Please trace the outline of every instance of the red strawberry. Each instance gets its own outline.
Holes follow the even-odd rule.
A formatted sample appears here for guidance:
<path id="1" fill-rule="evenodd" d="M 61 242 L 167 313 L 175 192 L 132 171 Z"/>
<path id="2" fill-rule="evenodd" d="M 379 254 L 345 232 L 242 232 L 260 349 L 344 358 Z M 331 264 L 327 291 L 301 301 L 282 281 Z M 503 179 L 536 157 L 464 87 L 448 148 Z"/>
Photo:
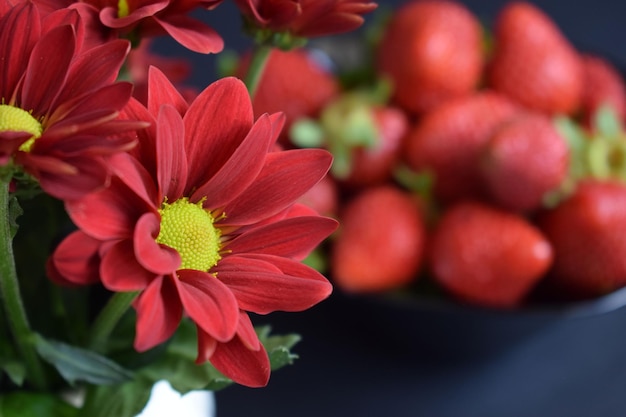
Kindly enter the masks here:
<path id="1" fill-rule="evenodd" d="M 433 279 L 455 297 L 463 301 L 489 307 L 508 308 L 518 306 L 529 292 L 542 277 L 549 267 L 552 260 L 552 250 L 550 244 L 538 229 L 521 216 L 483 204 L 471 202 L 464 202 L 451 207 L 444 212 L 434 232 L 430 244 L 429 263 Z"/>
<path id="2" fill-rule="evenodd" d="M 540 207 L 547 193 L 557 188 L 564 180 L 568 173 L 569 151 L 568 144 L 558 131 L 550 118 L 540 113 L 528 113 L 515 118 L 499 126 L 483 150 L 481 168 L 486 186 L 495 203 L 507 209 L 518 211 L 530 211 Z"/>
<path id="3" fill-rule="evenodd" d="M 387 185 L 365 189 L 345 205 L 340 215 L 340 228 L 332 245 L 330 263 L 332 277 L 339 288 L 349 292 L 376 292 L 401 287 L 416 279 L 422 262 L 425 237 L 425 228 L 417 202 L 413 197 L 395 186 Z"/>
<path id="4" fill-rule="evenodd" d="M 551 114 L 561 113 L 570 114 L 577 110 L 580 104 L 583 84 L 582 67 L 579 55 L 552 19 L 535 5 L 521 1 L 508 2 L 496 18 L 494 36 L 494 48 L 488 71 L 489 84 L 497 90 L 507 94 L 527 107 Z"/>
<path id="5" fill-rule="evenodd" d="M 325 216 L 336 217 L 339 203 L 338 187 L 334 179 L 327 175 L 319 182 L 299 198 L 298 202 L 310 207 L 318 213 Z"/>
<path id="6" fill-rule="evenodd" d="M 590 127 L 594 115 L 600 106 L 606 104 L 610 105 L 620 121 L 626 117 L 626 88 L 624 80 L 615 66 L 607 60 L 599 56 L 592 54 L 582 54 L 582 58 L 584 85 L 582 96 L 581 115 L 584 123 Z"/>
<path id="7" fill-rule="evenodd" d="M 351 151 L 349 172 L 345 178 L 340 178 L 342 183 L 351 187 L 366 187 L 381 185 L 391 179 L 393 170 L 398 162 L 404 138 L 409 128 L 409 122 L 405 113 L 397 108 L 387 107 L 374 107 L 372 112 L 377 132 L 375 143 L 368 146 L 355 147 Z"/>
<path id="8" fill-rule="evenodd" d="M 462 3 L 456 1 L 414 0 L 396 9 L 384 33 L 377 50 L 377 70 L 381 74 L 389 77 L 394 85 L 394 98 L 399 105 L 411 112 L 420 113 L 450 98 L 468 94 L 476 88 L 480 80 L 483 68 L 482 31 L 479 21 Z"/>
<path id="9" fill-rule="evenodd" d="M 451 100 L 427 112 L 408 133 L 405 142 L 405 154 L 406 162 L 412 170 L 420 172 L 430 172 L 434 177 L 434 196 L 443 202 L 448 203 L 464 198 L 481 196 L 483 192 L 478 163 L 480 153 L 496 126 L 514 116 L 519 110 L 506 96 L 486 90 L 473 95 Z"/>
<path id="10" fill-rule="evenodd" d="M 305 49 L 286 51 L 275 49 L 271 52 L 253 99 L 253 105 L 255 117 L 268 113 L 284 112 L 286 116 L 286 123 L 281 135 L 281 143 L 288 145 L 288 131 L 292 122 L 304 116 L 313 117 L 331 100 L 339 93 L 339 84 L 334 75 L 313 59 Z M 236 73 L 240 78 L 245 75 L 249 62 L 250 56 L 246 54 L 241 61 Z"/>
<path id="11" fill-rule="evenodd" d="M 554 247 L 555 260 L 551 277 L 553 282 L 579 295 L 593 296 L 610 292 L 626 284 L 626 185 L 619 182 L 588 179 L 579 183 L 573 195 L 540 217 L 539 224 Z"/>

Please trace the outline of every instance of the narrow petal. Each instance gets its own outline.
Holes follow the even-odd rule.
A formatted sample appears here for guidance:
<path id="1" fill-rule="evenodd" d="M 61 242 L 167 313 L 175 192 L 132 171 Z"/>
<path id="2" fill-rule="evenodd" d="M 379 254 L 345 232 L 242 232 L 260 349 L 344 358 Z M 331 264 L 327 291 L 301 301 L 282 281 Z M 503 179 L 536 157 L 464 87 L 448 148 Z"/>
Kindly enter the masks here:
<path id="1" fill-rule="evenodd" d="M 120 39 L 94 47 L 79 55 L 73 61 L 67 83 L 62 94 L 56 103 L 62 103 L 73 98 L 78 94 L 94 91 L 104 86 L 113 82 L 117 79 L 121 67 L 124 62 L 126 57 L 130 50 L 130 42 Z"/>
<path id="2" fill-rule="evenodd" d="M 139 264 L 135 258 L 133 251 L 133 242 L 129 240 L 122 240 L 114 244 L 106 251 L 102 257 L 100 272 L 104 286 L 111 291 L 123 292 L 130 291 L 137 291 L 145 289 L 157 275 L 148 271 Z"/>
<path id="3" fill-rule="evenodd" d="M 99 282 L 99 270 L 100 258 L 98 254 L 101 242 L 90 237 L 81 231 L 75 231 L 66 237 L 56 248 L 51 258 L 52 264 L 56 273 L 65 281 L 72 284 L 85 285 L 91 284 Z"/>
<path id="4" fill-rule="evenodd" d="M 175 272 L 181 264 L 181 260 L 180 256 L 176 250 L 160 244 L 155 240 L 159 233 L 160 220 L 156 214 L 149 212 L 141 216 L 136 225 L 134 233 L 134 255 L 139 263 L 144 268 L 157 274 L 171 274 Z"/>
<path id="5" fill-rule="evenodd" d="M 9 10 L 7 14 L 3 16 L 0 22 L 1 29 L 0 34 L 0 61 L 4 63 L 0 68 L 0 88 L 5 102 L 10 102 L 18 97 L 13 97 L 19 81 L 26 69 L 31 52 L 41 33 L 41 20 L 38 10 L 32 2 L 20 2 Z"/>
<path id="6" fill-rule="evenodd" d="M 160 19 L 155 16 L 154 19 L 172 38 L 188 49 L 195 52 L 207 54 L 212 53 L 218 53 L 222 51 L 224 47 L 224 42 L 220 35 L 214 30 L 205 24 L 199 21 L 184 15 L 173 15 L 166 18 L 168 19 Z"/>
<path id="7" fill-rule="evenodd" d="M 168 104 L 174 106 L 180 115 L 184 115 L 186 112 L 189 105 L 178 90 L 170 81 L 161 70 L 153 66 L 149 67 L 148 110 L 156 118 L 159 113 L 160 107 L 164 104 Z"/>
<path id="8" fill-rule="evenodd" d="M 67 136 L 67 133 L 75 133 L 93 126 L 113 119 L 118 116 L 119 112 L 129 101 L 132 93 L 132 84 L 125 82 L 121 82 L 105 86 L 78 100 L 62 105 L 56 109 L 46 122 L 48 134 L 52 135 L 56 133 L 55 130 L 62 130 Z M 66 132 L 69 127 L 71 132 Z"/>
<path id="9" fill-rule="evenodd" d="M 237 383 L 249 387 L 261 387 L 266 386 L 269 381 L 271 368 L 269 358 L 265 349 L 253 350 L 248 349 L 238 336 L 227 343 L 219 343 L 210 359 L 211 364 L 223 374 Z"/>
<path id="10" fill-rule="evenodd" d="M 233 338 L 236 332 L 239 315 L 239 307 L 236 299 L 229 288 L 209 273 L 192 270 L 179 270 L 177 282 L 180 298 L 186 312 L 198 326 L 221 342 L 225 342 Z"/>
<path id="11" fill-rule="evenodd" d="M 230 157 L 247 135 L 253 124 L 253 110 L 248 92 L 242 81 L 232 77 L 226 77 L 214 82 L 201 92 L 190 106 L 184 118 L 186 137 L 185 145 L 188 158 L 189 170 L 188 184 L 195 185 L 204 183 L 206 179 L 212 177 Z M 185 190 L 189 195 L 191 190 Z"/>
<path id="12" fill-rule="evenodd" d="M 326 174 L 332 161 L 332 156 L 327 151 L 319 149 L 298 149 L 286 151 L 269 153 L 267 157 L 267 163 L 255 182 L 235 200 L 230 203 L 225 209 L 226 217 L 223 224 L 234 225 L 250 224 L 271 216 L 285 209 L 312 187 Z"/>
<path id="13" fill-rule="evenodd" d="M 296 261 L 269 255 L 234 255 L 222 259 L 215 271 L 220 280 L 230 288 L 237 298 L 241 309 L 260 314 L 265 314 L 275 311 L 302 311 L 309 308 L 328 297 L 332 291 L 332 286 L 325 277 L 313 269 Z M 279 268 L 279 272 L 275 272 L 275 268 Z"/>
<path id="14" fill-rule="evenodd" d="M 64 85 L 70 64 L 75 53 L 75 36 L 73 28 L 68 25 L 55 28 L 42 37 L 33 49 L 25 75 L 21 98 L 21 106 L 37 115 L 44 115 L 50 107 L 60 88 Z M 64 45 L 60 49 L 59 45 Z"/>
<path id="15" fill-rule="evenodd" d="M 134 305 L 137 312 L 136 333 L 134 347 L 137 351 L 142 352 L 157 346 L 171 337 L 177 328 L 183 313 L 182 305 L 178 296 L 176 287 L 172 282 L 175 278 L 168 276 L 160 276 L 153 281 L 139 296 Z"/>
<path id="16" fill-rule="evenodd" d="M 135 225 L 137 220 L 146 210 L 142 210 L 141 200 L 115 176 L 111 181 L 111 185 L 106 189 L 90 194 L 79 200 L 71 200 L 66 202 L 66 209 L 72 220 L 79 228 L 89 235 L 97 239 L 104 240 L 132 238 Z"/>
<path id="17" fill-rule="evenodd" d="M 100 20 L 105 26 L 116 29 L 122 29 L 130 26 L 141 20 L 152 16 L 158 12 L 166 8 L 170 1 L 168 0 L 163 0 L 161 1 L 151 1 L 147 4 L 134 10 L 127 16 L 121 18 L 119 17 L 117 8 L 113 7 L 106 7 L 101 10 L 100 15 Z"/>
<path id="18" fill-rule="evenodd" d="M 338 224 L 336 220 L 318 216 L 288 218 L 281 221 L 255 228 L 239 236 L 223 247 L 235 254 L 244 253 L 260 253 L 292 258 L 304 252 L 309 252 L 317 246 L 336 229 Z"/>
<path id="19" fill-rule="evenodd" d="M 187 160 L 184 148 L 184 126 L 181 116 L 175 108 L 169 105 L 162 105 L 157 120 L 157 136 L 156 140 L 157 164 L 157 172 L 159 188 L 161 192 L 160 198 L 166 197 L 171 201 L 177 200 L 182 196 L 187 180 Z"/>
<path id="20" fill-rule="evenodd" d="M 115 174 L 128 188 L 134 192 L 137 197 L 141 198 L 147 207 L 152 207 L 155 211 L 160 202 L 152 177 L 136 159 L 126 154 L 118 154 L 110 157 L 110 162 L 112 170 Z"/>
<path id="21" fill-rule="evenodd" d="M 25 170 L 32 173 L 39 181 L 41 188 L 49 194 L 61 200 L 73 200 L 81 198 L 88 194 L 99 190 L 107 184 L 109 177 L 109 172 L 106 164 L 104 158 L 67 157 L 61 162 L 58 158 L 56 164 L 48 169 L 42 163 L 45 157 L 29 154 L 24 155 L 20 154 L 20 161 Z M 72 172 L 67 172 L 62 168 L 67 165 L 72 167 Z"/>
<path id="22" fill-rule="evenodd" d="M 248 349 L 256 351 L 262 348 L 262 345 L 259 339 L 252 322 L 248 314 L 244 311 L 240 311 L 240 315 L 238 328 L 237 333 L 238 336 L 242 342 Z"/>
<path id="23" fill-rule="evenodd" d="M 196 326 L 197 330 L 197 336 L 198 352 L 196 360 L 196 364 L 201 364 L 209 360 L 215 351 L 219 342 L 213 337 L 204 331 L 200 328 L 202 327 Z"/>
<path id="24" fill-rule="evenodd" d="M 192 195 L 191 200 L 198 201 L 206 196 L 205 206 L 212 208 L 221 208 L 246 189 L 255 179 L 263 167 L 267 150 L 272 139 L 271 123 L 268 116 L 264 115 L 256 122 L 245 139 L 219 171 L 207 182 L 199 187 Z"/>

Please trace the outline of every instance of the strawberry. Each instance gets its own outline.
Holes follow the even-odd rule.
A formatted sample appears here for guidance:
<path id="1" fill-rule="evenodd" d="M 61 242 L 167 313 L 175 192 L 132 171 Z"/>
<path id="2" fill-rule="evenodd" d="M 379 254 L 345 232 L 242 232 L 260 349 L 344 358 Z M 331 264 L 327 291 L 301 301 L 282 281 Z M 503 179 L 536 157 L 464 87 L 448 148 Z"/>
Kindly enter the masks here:
<path id="1" fill-rule="evenodd" d="M 541 279 L 551 264 L 552 258 L 552 249 L 549 242 L 537 228 L 520 215 L 477 202 L 461 202 L 447 209 L 443 214 L 433 233 L 430 244 L 429 265 L 433 279 L 458 300 L 487 307 L 508 308 L 519 306 L 527 295 Z"/>
<path id="2" fill-rule="evenodd" d="M 480 153 L 496 126 L 514 116 L 519 110 L 507 97 L 492 91 L 485 90 L 475 94 L 451 100 L 425 113 L 405 137 L 405 161 L 411 169 L 418 172 L 429 172 L 434 178 L 433 192 L 436 198 L 446 204 L 464 198 L 481 196 L 483 191 L 478 164 Z"/>
<path id="3" fill-rule="evenodd" d="M 321 215 L 332 217 L 336 217 L 339 204 L 339 200 L 338 187 L 335 180 L 331 176 L 327 175 L 298 199 L 298 202 L 311 208 Z"/>
<path id="4" fill-rule="evenodd" d="M 450 98 L 468 94 L 476 88 L 481 78 L 484 59 L 482 47 L 482 30 L 478 20 L 461 2 L 441 0 L 413 0 L 396 9 L 385 29 L 377 49 L 376 65 L 378 73 L 391 79 L 394 86 L 394 99 L 400 106 L 413 113 L 421 113 Z"/>
<path id="5" fill-rule="evenodd" d="M 385 185 L 366 189 L 345 204 L 340 214 L 340 227 L 331 246 L 330 261 L 331 275 L 338 287 L 347 292 L 378 292 L 401 287 L 416 279 L 422 262 L 425 239 L 425 229 L 418 204 L 412 196 L 396 186 Z"/>
<path id="6" fill-rule="evenodd" d="M 581 57 L 583 68 L 584 86 L 582 94 L 581 111 L 581 116 L 584 124 L 590 127 L 594 116 L 601 105 L 610 105 L 620 121 L 626 117 L 626 85 L 620 73 L 614 65 L 604 58 L 594 54 L 584 53 Z"/>
<path id="7" fill-rule="evenodd" d="M 550 118 L 540 113 L 526 113 L 502 124 L 497 128 L 482 152 L 481 169 L 486 187 L 493 201 L 504 208 L 517 211 L 533 211 L 541 206 L 547 193 L 557 188 L 564 180 L 568 173 L 569 151 L 568 144 L 558 131 Z"/>
<path id="8" fill-rule="evenodd" d="M 583 85 L 582 64 L 578 53 L 551 18 L 535 5 L 521 1 L 514 1 L 506 4 L 496 18 L 493 39 L 494 48 L 488 66 L 488 84 L 495 89 L 504 93 L 528 107 L 549 114 L 571 114 L 577 110 L 580 104 Z"/>
<path id="9" fill-rule="evenodd" d="M 409 128 L 409 120 L 405 113 L 397 108 L 380 106 L 372 108 L 372 115 L 377 131 L 372 144 L 364 146 L 354 147 L 351 151 L 349 171 L 345 177 L 340 179 L 343 185 L 353 188 L 358 187 L 367 187 L 381 185 L 391 179 L 393 170 L 398 162 L 404 138 Z"/>
<path id="10" fill-rule="evenodd" d="M 623 182 L 592 179 L 581 180 L 572 195 L 554 208 L 545 212 L 539 217 L 538 224 L 553 245 L 555 258 L 550 281 L 578 296 L 595 296 L 610 292 L 626 284 L 626 186 Z"/>
<path id="11" fill-rule="evenodd" d="M 339 93 L 340 86 L 338 81 L 333 74 L 316 61 L 308 51 L 301 49 L 286 51 L 274 49 L 270 54 L 253 99 L 253 105 L 255 118 L 265 113 L 285 112 L 286 122 L 279 141 L 285 145 L 289 145 L 288 133 L 291 125 L 294 121 L 302 117 L 314 117 L 331 100 Z M 235 74 L 243 79 L 249 65 L 250 55 L 246 53 L 240 62 Z"/>

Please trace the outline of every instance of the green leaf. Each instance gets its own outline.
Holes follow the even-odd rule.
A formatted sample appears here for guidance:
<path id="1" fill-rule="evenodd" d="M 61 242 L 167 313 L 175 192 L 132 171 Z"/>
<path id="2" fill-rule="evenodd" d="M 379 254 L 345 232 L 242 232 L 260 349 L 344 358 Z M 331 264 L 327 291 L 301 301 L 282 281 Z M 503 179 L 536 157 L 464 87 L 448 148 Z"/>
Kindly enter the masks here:
<path id="1" fill-rule="evenodd" d="M 174 389 L 183 394 L 193 390 L 218 390 L 232 384 L 231 380 L 219 372 L 209 363 L 199 365 L 195 363 L 197 352 L 197 339 L 195 325 L 189 320 L 183 320 L 173 338 L 169 343 L 165 352 L 160 359 L 145 367 L 139 372 L 154 383 L 160 380 L 166 379 Z"/>
<path id="2" fill-rule="evenodd" d="M 132 381 L 117 385 L 101 385 L 92 387 L 88 390 L 85 402 L 78 416 L 85 417 L 133 417 L 140 413 L 145 407 L 150 397 L 153 384 L 148 378 L 137 377 Z"/>
<path id="3" fill-rule="evenodd" d="M 88 350 L 69 345 L 61 342 L 44 339 L 41 335 L 36 335 L 35 340 L 35 345 L 38 352 L 43 358 L 55 367 L 64 379 L 73 384 L 77 381 L 83 381 L 98 385 L 114 384 L 130 380 L 134 376 L 131 372 L 123 368 L 116 363 L 105 357 Z"/>
<path id="4" fill-rule="evenodd" d="M 0 417 L 40 417 L 44 416 L 65 417 L 78 417 L 78 410 L 67 403 L 55 395 L 22 391 L 16 392 L 0 396 Z"/>
<path id="5" fill-rule="evenodd" d="M 298 358 L 298 355 L 291 353 L 290 349 L 302 339 L 298 334 L 278 335 L 274 335 L 270 336 L 271 326 L 263 326 L 256 329 L 259 339 L 268 353 L 272 370 L 276 370 L 288 365 L 293 364 L 294 360 Z"/>

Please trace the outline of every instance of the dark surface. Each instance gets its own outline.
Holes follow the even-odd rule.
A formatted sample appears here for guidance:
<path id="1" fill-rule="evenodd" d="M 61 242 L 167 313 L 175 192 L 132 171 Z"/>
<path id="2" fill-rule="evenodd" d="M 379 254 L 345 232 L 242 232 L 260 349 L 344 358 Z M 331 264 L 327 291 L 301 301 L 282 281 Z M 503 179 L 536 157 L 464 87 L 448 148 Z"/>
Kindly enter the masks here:
<path id="1" fill-rule="evenodd" d="M 419 305 L 411 307 L 336 294 L 331 299 L 304 313 L 278 314 L 264 318 L 278 333 L 297 332 L 304 338 L 294 349 L 300 356 L 294 365 L 274 372 L 267 388 L 255 389 L 234 386 L 216 393 L 218 417 L 254 415 L 278 417 L 385 416 L 485 417 L 546 416 L 557 417 L 624 416 L 626 408 L 626 397 L 622 394 L 626 383 L 626 308 L 598 314 L 567 316 L 570 311 L 501 313 L 464 307 Z"/>
<path id="2" fill-rule="evenodd" d="M 625 416 L 626 410 L 626 309 L 604 304 L 608 311 L 588 311 L 572 316 L 561 311 L 542 313 L 525 311 L 508 314 L 465 308 L 437 308 L 427 305 L 408 308 L 346 297 L 336 292 L 330 299 L 307 312 L 271 315 L 256 322 L 272 324 L 277 333 L 299 333 L 304 337 L 294 350 L 301 356 L 294 365 L 275 372 L 267 388 L 255 389 L 233 386 L 217 393 L 217 417 L 257 416 L 262 417 L 406 416 L 451 417 L 526 417 L 545 416 L 556 417 Z M 567 37 L 581 49 L 597 52 L 610 58 L 621 68 L 626 68 L 626 4 L 606 0 L 571 2 L 553 0 L 537 2 L 559 25 Z M 242 50 L 247 44 L 246 38 L 239 33 L 240 23 L 233 5 L 227 2 L 204 17 L 225 37 L 227 49 Z M 173 43 L 165 41 L 163 49 L 174 55 L 184 55 L 195 62 L 193 83 L 201 88 L 214 79 L 215 57 L 184 52 Z M 488 23 L 505 1 L 464 1 L 478 16 Z M 397 5 L 403 1 L 382 1 L 383 6 Z"/>

